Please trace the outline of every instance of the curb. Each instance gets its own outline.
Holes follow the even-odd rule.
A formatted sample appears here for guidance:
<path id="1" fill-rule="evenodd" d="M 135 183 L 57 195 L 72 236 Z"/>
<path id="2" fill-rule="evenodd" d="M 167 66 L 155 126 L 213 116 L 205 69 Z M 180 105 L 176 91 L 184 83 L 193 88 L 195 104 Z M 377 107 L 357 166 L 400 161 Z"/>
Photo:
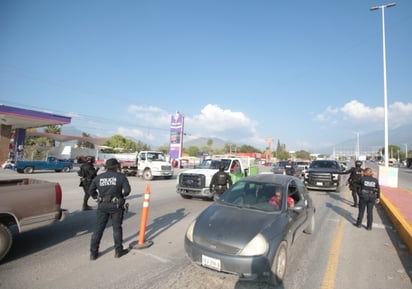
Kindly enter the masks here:
<path id="1" fill-rule="evenodd" d="M 405 243 L 408 248 L 410 253 L 412 253 L 412 228 L 411 226 L 400 213 L 399 211 L 393 204 L 390 200 L 385 197 L 383 191 L 381 194 L 381 201 L 382 206 L 390 219 L 399 233 L 402 239 Z"/>

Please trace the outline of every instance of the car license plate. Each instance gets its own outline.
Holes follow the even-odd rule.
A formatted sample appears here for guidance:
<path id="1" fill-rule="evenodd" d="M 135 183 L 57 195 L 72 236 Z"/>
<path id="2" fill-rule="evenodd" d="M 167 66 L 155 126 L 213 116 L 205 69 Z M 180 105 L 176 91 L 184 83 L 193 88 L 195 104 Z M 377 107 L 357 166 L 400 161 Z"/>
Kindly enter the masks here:
<path id="1" fill-rule="evenodd" d="M 323 186 L 323 183 L 321 182 L 317 182 L 316 185 L 319 186 Z"/>
<path id="2" fill-rule="evenodd" d="M 213 258 L 203 255 L 202 256 L 202 266 L 203 266 L 219 271 L 221 270 L 221 261 L 218 259 Z"/>

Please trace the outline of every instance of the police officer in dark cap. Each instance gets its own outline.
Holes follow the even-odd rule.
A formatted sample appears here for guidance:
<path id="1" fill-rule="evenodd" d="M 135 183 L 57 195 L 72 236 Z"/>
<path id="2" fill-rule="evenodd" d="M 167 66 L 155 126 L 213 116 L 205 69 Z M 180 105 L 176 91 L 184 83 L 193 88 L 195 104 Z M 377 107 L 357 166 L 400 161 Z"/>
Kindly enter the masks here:
<path id="1" fill-rule="evenodd" d="M 362 161 L 356 159 L 355 163 L 355 167 L 351 167 L 350 169 L 343 172 L 340 174 L 350 174 L 349 177 L 348 181 L 350 190 L 351 190 L 354 204 L 351 206 L 356 207 L 358 206 L 358 198 L 360 187 L 359 181 L 362 175 L 363 169 L 362 171 L 361 165 L 362 167 Z"/>
<path id="2" fill-rule="evenodd" d="M 219 166 L 219 171 L 214 174 L 211 181 L 209 188 L 211 192 L 215 191 L 214 195 L 214 199 L 216 199 L 220 197 L 228 188 L 232 186 L 232 181 L 230 176 L 226 171 L 225 173 L 225 168 L 224 164 Z"/>
<path id="3" fill-rule="evenodd" d="M 90 250 L 90 260 L 96 260 L 98 256 L 100 242 L 107 223 L 110 217 L 112 222 L 115 253 L 115 257 L 118 258 L 128 253 L 128 249 L 123 249 L 123 239 L 122 226 L 125 198 L 130 194 L 131 188 L 128 180 L 126 176 L 119 172 L 120 168 L 120 164 L 116 159 L 112 158 L 105 162 L 106 172 L 100 174 L 94 178 L 89 189 L 89 193 L 98 203 L 96 227 L 91 239 Z"/>
<path id="4" fill-rule="evenodd" d="M 82 209 L 83 211 L 92 209 L 93 208 L 88 205 L 88 201 L 90 197 L 88 190 L 92 181 L 96 176 L 99 169 L 96 169 L 93 164 L 94 163 L 94 159 L 90 156 L 89 155 L 86 159 L 86 163 L 83 163 L 80 167 L 78 174 L 81 177 L 79 186 L 83 187 L 84 194 L 83 201 Z"/>

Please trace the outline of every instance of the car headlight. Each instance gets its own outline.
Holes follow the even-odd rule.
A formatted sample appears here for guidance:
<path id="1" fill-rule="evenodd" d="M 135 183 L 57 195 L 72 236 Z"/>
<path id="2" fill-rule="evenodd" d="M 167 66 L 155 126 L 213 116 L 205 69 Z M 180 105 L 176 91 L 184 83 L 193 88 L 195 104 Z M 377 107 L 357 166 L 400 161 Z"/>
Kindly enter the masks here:
<path id="1" fill-rule="evenodd" d="M 269 246 L 264 236 L 259 233 L 259 234 L 254 237 L 245 247 L 240 253 L 240 256 L 249 256 L 264 255 L 268 250 Z"/>
<path id="2" fill-rule="evenodd" d="M 186 236 L 189 241 L 193 242 L 193 235 L 194 227 L 196 223 L 196 220 L 194 220 L 189 226 L 186 232 Z"/>
<path id="3" fill-rule="evenodd" d="M 338 180 L 339 176 L 338 174 L 332 174 L 332 179 L 334 180 Z"/>

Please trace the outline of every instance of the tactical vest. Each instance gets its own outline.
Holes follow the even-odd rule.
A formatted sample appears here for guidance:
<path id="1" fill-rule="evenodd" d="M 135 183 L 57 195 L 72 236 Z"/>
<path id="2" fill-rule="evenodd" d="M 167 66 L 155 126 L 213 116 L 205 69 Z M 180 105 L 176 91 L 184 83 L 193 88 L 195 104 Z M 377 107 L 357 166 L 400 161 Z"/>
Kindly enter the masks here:
<path id="1" fill-rule="evenodd" d="M 219 172 L 219 173 L 217 177 L 217 184 L 220 185 L 226 185 L 227 181 L 226 173 L 224 172 Z"/>

